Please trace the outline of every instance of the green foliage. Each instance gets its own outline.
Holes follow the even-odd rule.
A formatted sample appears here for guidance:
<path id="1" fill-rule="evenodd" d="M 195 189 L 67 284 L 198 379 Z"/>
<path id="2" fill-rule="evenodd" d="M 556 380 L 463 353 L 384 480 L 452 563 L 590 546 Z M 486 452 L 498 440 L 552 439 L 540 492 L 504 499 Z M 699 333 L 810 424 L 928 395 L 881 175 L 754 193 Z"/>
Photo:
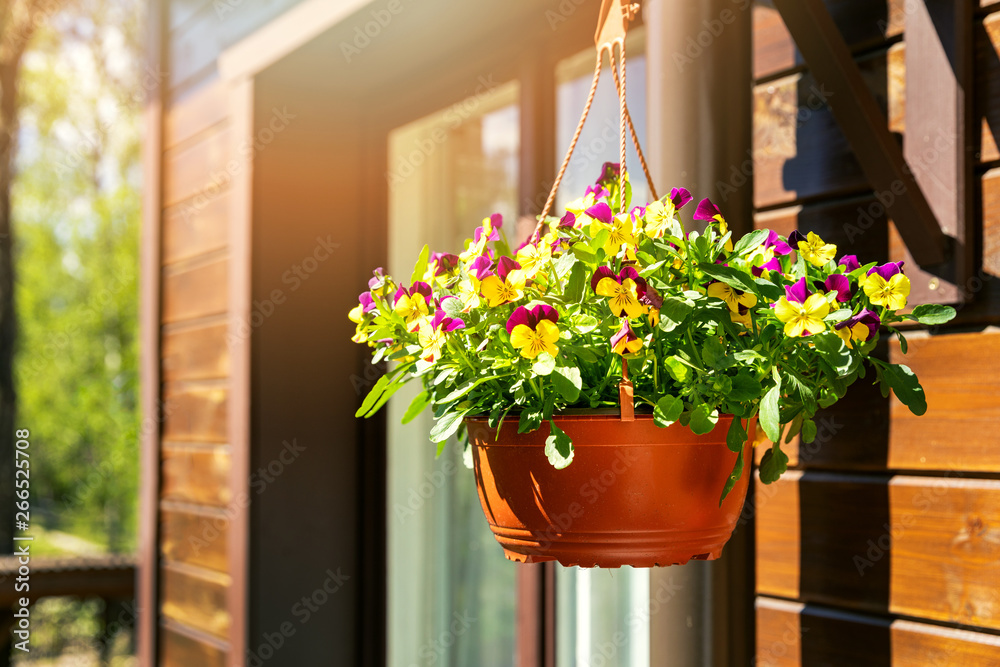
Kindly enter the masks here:
<path id="1" fill-rule="evenodd" d="M 34 514 L 53 527 L 80 534 L 117 552 L 134 549 L 140 419 L 137 404 L 138 245 L 140 212 L 139 142 L 141 86 L 141 4 L 116 0 L 82 0 L 67 6 L 58 28 L 43 26 L 23 63 L 21 91 L 21 138 L 17 175 L 12 192 L 15 242 L 15 300 L 20 324 L 14 371 L 18 394 L 18 424 L 32 431 L 32 485 Z M 79 20 L 88 23 L 89 31 L 77 32 Z"/>
<path id="2" fill-rule="evenodd" d="M 533 431 L 564 409 L 617 407 L 619 382 L 626 361 L 638 409 L 650 411 L 657 426 L 666 427 L 678 422 L 700 435 L 713 431 L 723 414 L 735 415 L 725 441 L 738 456 L 726 493 L 743 472 L 744 421 L 756 417 L 773 445 L 760 465 L 764 482 L 774 481 L 788 465 L 779 445 L 782 436 L 816 438 L 815 412 L 834 403 L 864 371 L 864 362 L 880 364 L 880 378 L 916 413 L 926 409 L 919 385 L 906 368 L 871 360 L 881 325 L 903 320 L 894 309 L 909 280 L 893 265 L 884 265 L 873 278 L 861 267 L 852 271 L 834 261 L 836 249 L 810 233 L 793 253 L 782 238 L 763 229 L 736 240 L 718 217 L 701 233 L 685 233 L 680 214 L 667 198 L 631 215 L 621 213 L 619 196 L 630 189 L 603 181 L 611 195 L 572 205 L 570 217 L 547 219 L 550 231 L 510 256 L 505 246 L 494 243 L 492 256 L 487 249 L 493 223 L 486 224 L 462 254 L 445 261 L 424 248 L 409 285 L 398 285 L 388 278 L 385 290 L 373 290 L 350 315 L 357 324 L 355 340 L 373 346 L 376 356 L 388 349 L 397 366 L 363 403 L 359 415 L 371 416 L 397 384 L 418 378 L 433 398 L 438 421 L 431 438 L 437 442 L 456 430 L 463 414 L 518 414 L 518 432 Z M 570 439 L 552 422 L 546 450 L 554 466 L 563 467 L 573 459 Z M 936 325 L 954 313 L 933 305 L 913 310 L 920 322 Z M 399 287 L 407 296 L 394 299 Z"/>

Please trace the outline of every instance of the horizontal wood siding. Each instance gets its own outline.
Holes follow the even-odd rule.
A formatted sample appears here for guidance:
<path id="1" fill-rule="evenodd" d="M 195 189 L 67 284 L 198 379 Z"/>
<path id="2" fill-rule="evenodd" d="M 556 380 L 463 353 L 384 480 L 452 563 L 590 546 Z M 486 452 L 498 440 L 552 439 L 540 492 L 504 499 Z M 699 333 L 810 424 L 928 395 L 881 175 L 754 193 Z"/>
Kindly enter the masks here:
<path id="1" fill-rule="evenodd" d="M 894 339 L 879 353 L 886 359 L 911 366 L 923 383 L 928 405 L 926 415 L 915 417 L 893 397 L 886 399 L 866 379 L 855 383 L 844 400 L 820 416 L 817 441 L 783 445 L 793 469 L 774 485 L 757 484 L 753 508 L 757 533 L 757 665 L 1000 665 L 1000 495 L 1000 330 L 981 326 L 1000 319 L 1000 149 L 1000 2 L 983 1 L 975 19 L 975 146 L 968 154 L 977 169 L 982 270 L 966 288 L 973 301 L 962 309 L 963 323 L 910 334 L 906 356 Z M 905 247 L 865 178 L 776 11 L 766 3 L 755 4 L 755 71 L 754 148 L 755 226 L 786 234 L 793 230 L 813 231 L 864 261 L 902 258 Z M 914 9 L 903 1 L 827 0 L 826 4 L 849 45 L 869 87 L 884 110 L 888 127 L 904 142 L 906 104 L 921 104 L 906 97 L 906 17 Z"/>

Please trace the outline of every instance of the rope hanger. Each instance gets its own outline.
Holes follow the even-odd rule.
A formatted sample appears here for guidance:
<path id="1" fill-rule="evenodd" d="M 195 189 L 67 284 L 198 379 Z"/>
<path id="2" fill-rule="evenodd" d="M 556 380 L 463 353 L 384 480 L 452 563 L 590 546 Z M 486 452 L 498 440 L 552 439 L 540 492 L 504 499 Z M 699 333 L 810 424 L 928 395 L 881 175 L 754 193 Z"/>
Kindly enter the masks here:
<path id="1" fill-rule="evenodd" d="M 581 117 L 531 238 L 532 243 L 538 243 L 547 217 L 553 206 L 557 192 L 584 127 L 595 97 L 603 64 L 603 56 L 607 51 L 612 76 L 619 102 L 619 154 L 620 174 L 626 174 L 626 150 L 629 134 L 635 147 L 653 199 L 659 199 L 634 127 L 626 102 L 626 59 L 625 40 L 629 23 L 634 20 L 640 5 L 629 0 L 603 0 L 595 41 L 597 49 L 595 69 L 591 85 Z M 634 394 L 633 385 L 629 378 L 627 360 L 622 356 L 622 379 L 619 384 L 619 397 L 622 421 L 634 421 Z M 627 213 L 625 197 L 621 195 L 621 213 Z M 616 47 L 618 52 L 617 63 L 615 55 Z"/>
<path id="2" fill-rule="evenodd" d="M 597 49 L 595 69 L 591 85 L 582 114 L 532 236 L 532 240 L 537 242 L 545 225 L 545 220 L 552 208 L 558 190 L 580 137 L 594 100 L 602 70 L 604 53 L 607 52 L 612 76 L 619 101 L 619 157 L 621 174 L 626 172 L 626 148 L 629 134 L 636 149 L 653 200 L 659 199 L 626 102 L 626 62 L 625 39 L 629 23 L 634 19 L 640 7 L 638 3 L 631 3 L 627 0 L 603 0 L 600 19 L 595 39 Z M 625 202 L 623 197 L 621 212 L 625 213 Z M 616 66 L 615 46 L 619 51 Z"/>

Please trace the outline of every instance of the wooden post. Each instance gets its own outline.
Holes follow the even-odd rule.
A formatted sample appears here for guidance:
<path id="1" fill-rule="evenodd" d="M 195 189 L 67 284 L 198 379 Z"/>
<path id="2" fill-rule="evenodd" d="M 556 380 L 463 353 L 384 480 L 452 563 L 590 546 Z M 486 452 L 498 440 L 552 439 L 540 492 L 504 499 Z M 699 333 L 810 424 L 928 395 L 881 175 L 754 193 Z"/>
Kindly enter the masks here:
<path id="1" fill-rule="evenodd" d="M 648 144 L 650 168 L 662 192 L 678 186 L 688 187 L 697 198 L 708 197 L 720 207 L 737 236 L 753 229 L 752 144 L 752 26 L 751 3 L 728 0 L 704 0 L 698 3 L 650 0 L 643 5 L 644 20 L 648 28 Z M 753 521 L 745 521 L 737 530 L 719 561 L 652 570 L 650 584 L 651 610 L 651 665 L 750 665 L 754 650 Z"/>

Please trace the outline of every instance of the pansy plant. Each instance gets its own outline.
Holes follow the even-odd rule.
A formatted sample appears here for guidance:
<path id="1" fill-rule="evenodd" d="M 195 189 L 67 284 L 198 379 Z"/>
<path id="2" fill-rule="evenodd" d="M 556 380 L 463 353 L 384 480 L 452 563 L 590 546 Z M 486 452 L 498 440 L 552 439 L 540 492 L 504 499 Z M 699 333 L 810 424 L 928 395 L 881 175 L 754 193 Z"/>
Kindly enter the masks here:
<path id="1" fill-rule="evenodd" d="M 726 441 L 739 456 L 722 493 L 724 498 L 744 469 L 742 450 L 749 419 L 756 417 L 770 444 L 759 465 L 762 482 L 775 482 L 788 463 L 780 446 L 798 434 L 807 443 L 816 437 L 815 413 L 839 400 L 857 378 L 871 378 L 918 415 L 927 410 L 923 391 L 910 368 L 882 360 L 872 354 L 883 334 L 897 335 L 905 353 L 905 339 L 896 326 L 905 319 L 932 326 L 949 321 L 956 313 L 948 306 L 924 305 L 906 311 L 910 284 L 903 262 L 861 265 L 856 255 L 838 256 L 838 248 L 814 233 L 793 232 L 787 239 L 770 230 L 757 230 L 735 240 L 718 206 L 702 199 L 687 225 L 683 219 L 692 194 L 680 187 L 649 205 L 630 208 L 630 186 L 615 164 L 607 164 L 596 184 L 558 216 L 546 218 L 547 233 L 531 237 L 511 252 L 499 214 L 486 218 L 458 254 L 422 252 L 407 284 L 377 270 L 349 317 L 357 324 L 353 340 L 373 347 L 373 363 L 392 362 L 357 411 L 358 416 L 371 416 L 406 382 L 417 378 L 424 387 L 403 417 L 407 422 L 429 406 L 436 419 L 430 440 L 443 444 L 451 435 L 464 435 L 464 417 L 487 414 L 492 427 L 516 417 L 520 433 L 534 430 L 569 408 L 609 408 L 619 405 L 618 383 L 626 361 L 638 409 L 647 409 L 662 428 L 677 422 L 701 435 L 712 430 L 722 414 L 734 414 Z M 557 468 L 571 464 L 573 443 L 553 422 L 545 453 Z"/>

